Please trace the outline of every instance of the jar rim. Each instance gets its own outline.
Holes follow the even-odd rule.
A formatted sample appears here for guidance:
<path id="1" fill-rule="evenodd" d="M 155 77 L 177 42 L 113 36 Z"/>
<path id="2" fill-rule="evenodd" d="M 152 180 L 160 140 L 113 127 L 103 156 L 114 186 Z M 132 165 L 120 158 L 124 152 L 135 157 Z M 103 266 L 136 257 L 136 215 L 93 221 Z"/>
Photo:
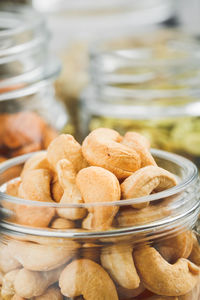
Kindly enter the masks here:
<path id="1" fill-rule="evenodd" d="M 84 208 L 100 206 L 120 206 L 136 204 L 145 202 L 154 201 L 171 196 L 173 196 L 183 191 L 189 187 L 191 183 L 194 183 L 198 178 L 198 170 L 195 164 L 189 160 L 183 157 L 176 154 L 167 152 L 162 150 L 155 149 L 151 149 L 152 155 L 160 159 L 165 159 L 177 165 L 183 169 L 187 174 L 184 179 L 175 186 L 169 189 L 142 197 L 133 199 L 114 201 L 115 202 L 88 203 L 90 204 L 85 203 L 81 204 L 62 204 L 42 202 L 22 199 L 8 195 L 0 191 L 0 197 L 10 202 L 18 204 L 23 204 L 33 206 L 40 206 L 60 208 Z M 38 152 L 30 153 L 10 159 L 0 164 L 0 174 L 1 174 L 10 168 L 16 166 L 21 163 L 23 163 L 32 156 L 37 153 L 44 152 L 46 151 L 40 151 Z"/>
<path id="2" fill-rule="evenodd" d="M 94 230 L 88 231 L 84 229 L 74 228 L 76 229 L 58 230 L 50 228 L 35 228 L 17 224 L 2 221 L 0 225 L 2 231 L 20 234 L 24 234 L 48 237 L 79 238 L 97 238 L 125 236 L 132 234 L 144 233 L 148 237 L 154 234 L 158 236 L 164 236 L 169 230 L 174 232 L 181 227 L 193 226 L 197 219 L 200 211 L 200 204 L 199 200 L 196 196 L 199 192 L 198 170 L 196 166 L 189 160 L 178 155 L 164 151 L 152 149 L 152 154 L 160 159 L 166 159 L 166 161 L 173 163 L 181 168 L 186 173 L 183 180 L 176 186 L 168 190 L 137 199 L 138 204 L 138 199 L 143 203 L 145 199 L 148 201 L 153 201 L 166 197 L 178 195 L 182 192 L 184 192 L 178 202 L 172 209 L 174 209 L 173 214 L 161 218 L 147 223 L 119 228 L 112 228 L 104 231 Z M 132 200 L 123 200 L 110 203 L 95 203 L 88 205 L 84 204 L 64 205 L 47 203 L 20 199 L 7 195 L 0 190 L 0 198 L 1 200 L 24 205 L 42 207 L 40 206 L 62 208 L 71 207 L 87 208 L 97 206 L 107 206 L 112 205 L 116 206 L 129 205 L 136 203 Z M 31 153 L 7 161 L 0 164 L 0 175 L 10 168 L 23 163 L 35 153 Z M 194 190 L 189 190 L 192 184 Z"/>
<path id="3" fill-rule="evenodd" d="M 7 81 L 1 82 L 0 87 L 0 88 L 9 87 L 13 85 L 15 85 L 14 86 L 19 84 L 19 87 L 10 91 L 4 93 L 0 93 L 0 102 L 3 101 L 7 101 L 31 95 L 36 93 L 51 82 L 55 80 L 60 72 L 61 68 L 60 60 L 50 55 L 46 58 L 45 64 L 41 67 L 37 69 L 35 69 L 27 74 L 27 73 L 14 77 L 11 78 Z M 30 82 L 30 83 L 25 84 L 28 77 Z"/>

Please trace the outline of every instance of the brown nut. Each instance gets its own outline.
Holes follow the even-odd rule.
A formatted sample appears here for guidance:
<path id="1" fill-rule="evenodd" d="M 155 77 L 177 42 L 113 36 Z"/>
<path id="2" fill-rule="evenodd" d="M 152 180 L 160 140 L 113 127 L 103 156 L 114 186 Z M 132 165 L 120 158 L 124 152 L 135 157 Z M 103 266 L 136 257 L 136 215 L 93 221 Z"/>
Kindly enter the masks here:
<path id="1" fill-rule="evenodd" d="M 120 196 L 121 192 L 119 183 L 115 175 L 109 171 L 100 167 L 89 167 L 81 170 L 78 174 L 76 178 L 76 182 L 85 203 L 92 203 L 111 202 L 120 200 Z M 93 221 L 93 225 L 92 223 L 94 229 L 105 229 L 110 227 L 112 223 L 113 219 L 116 214 L 118 210 L 118 206 L 96 206 L 87 208 L 94 216 Z"/>
<path id="2" fill-rule="evenodd" d="M 75 172 L 77 172 L 81 169 L 87 165 L 87 164 L 82 154 L 81 147 L 79 143 L 72 136 L 68 134 L 61 134 L 51 142 L 47 150 L 47 159 L 54 169 L 56 169 L 57 162 L 62 159 L 66 159 L 70 161 L 73 165 Z"/>
<path id="3" fill-rule="evenodd" d="M 50 171 L 43 169 L 37 169 L 35 170 L 31 170 L 26 172 L 26 176 L 23 177 L 22 182 L 20 186 L 18 191 L 19 197 L 28 200 L 47 202 L 53 202 L 50 191 L 50 182 L 52 177 Z M 18 223 L 35 227 L 47 227 L 55 214 L 55 208 L 42 206 L 38 207 L 36 206 L 32 206 L 30 201 L 30 205 L 24 205 L 20 204 L 16 205 L 16 209 L 15 210 Z"/>
<path id="4" fill-rule="evenodd" d="M 192 251 L 189 257 L 189 261 L 190 260 L 197 265 L 200 266 L 200 246 L 197 239 L 195 235 L 193 233 L 193 246 Z"/>
<path id="5" fill-rule="evenodd" d="M 87 300 L 101 299 L 108 300 L 118 300 L 117 292 L 115 286 L 113 282 L 105 270 L 101 266 L 94 262 L 90 260 L 86 259 L 78 259 L 80 260 L 75 260 L 65 267 L 63 271 L 60 276 L 59 283 L 60 288 L 63 295 L 69 297 L 75 297 L 83 294 L 84 299 Z"/>
<path id="6" fill-rule="evenodd" d="M 129 176 L 134 172 L 140 168 L 141 162 L 139 154 L 134 150 L 127 146 L 120 143 L 122 139 L 118 132 L 111 129 L 105 128 L 100 128 L 93 131 L 87 136 L 83 142 L 82 147 L 82 151 L 84 156 L 91 166 L 92 165 L 102 167 L 110 171 L 115 174 L 118 179 L 123 179 Z"/>
<path id="7" fill-rule="evenodd" d="M 156 166 L 157 165 L 154 159 L 149 150 L 150 146 L 150 144 L 148 140 L 142 135 L 136 132 L 127 132 L 123 138 L 122 142 L 121 143 L 133 149 L 140 155 L 141 163 L 141 167 L 144 167 L 148 165 L 152 165 Z"/>
<path id="8" fill-rule="evenodd" d="M 55 218 L 51 224 L 51 228 L 56 229 L 68 229 L 75 228 L 75 223 L 73 221 L 62 218 L 56 218 L 56 220 Z"/>
<path id="9" fill-rule="evenodd" d="M 45 169 L 50 170 L 50 166 L 48 160 L 47 161 L 47 156 L 46 152 L 40 152 L 35 154 L 25 162 L 22 172 L 20 176 L 21 176 L 22 179 L 27 170 Z"/>
<path id="10" fill-rule="evenodd" d="M 65 266 L 63 266 L 53 270 L 44 272 L 40 272 L 32 271 L 22 268 L 17 274 L 14 281 L 14 287 L 16 294 L 17 294 L 22 297 L 26 298 L 30 298 L 39 296 L 43 294 L 47 289 L 47 288 L 53 284 L 58 281 L 60 274 Z"/>
<path id="11" fill-rule="evenodd" d="M 21 263 L 24 268 L 34 271 L 48 271 L 54 269 L 67 262 L 75 255 L 76 251 L 79 246 L 80 245 L 73 241 L 69 241 L 64 245 L 44 245 L 36 244 L 28 242 L 14 241 L 14 240 L 9 242 L 8 247 L 10 254 L 17 260 Z"/>
<path id="12" fill-rule="evenodd" d="M 165 261 L 159 253 L 153 247 L 145 246 L 142 248 L 134 251 L 134 259 L 136 267 L 139 273 L 141 279 L 145 287 L 152 292 L 159 295 L 168 296 L 180 296 L 185 294 L 189 292 L 194 288 L 198 281 L 200 272 L 199 268 L 188 260 L 183 258 L 178 259 L 176 263 L 172 265 Z"/>
<path id="13" fill-rule="evenodd" d="M 177 184 L 177 181 L 174 175 L 166 170 L 156 166 L 147 166 L 140 169 L 127 178 L 121 185 L 122 195 L 123 199 L 139 198 L 140 197 L 146 196 L 152 193 L 153 191 L 158 192 L 171 188 Z M 139 209 L 144 207 L 148 204 L 146 203 L 140 203 L 131 205 L 135 208 L 139 208 Z"/>
<path id="14" fill-rule="evenodd" d="M 18 197 L 18 190 L 21 183 L 21 180 L 18 179 L 7 183 L 6 188 L 6 194 L 10 195 L 14 197 Z"/>
<path id="15" fill-rule="evenodd" d="M 171 263 L 177 262 L 176 261 L 176 260 L 182 257 L 183 258 L 188 258 L 192 250 L 193 244 L 193 240 L 192 233 L 191 231 L 187 231 L 170 238 L 167 238 L 160 242 L 156 247 L 164 259 Z"/>
<path id="16" fill-rule="evenodd" d="M 161 203 L 155 204 L 150 204 L 149 206 L 139 210 L 137 209 L 132 208 L 128 207 L 120 211 L 119 214 L 116 219 L 118 226 L 123 227 L 145 224 L 153 221 L 158 220 L 167 216 L 170 214 L 170 210 L 167 206 L 168 202 L 167 200 L 163 200 Z"/>
<path id="17" fill-rule="evenodd" d="M 5 123 L 3 138 L 3 142 L 8 148 L 15 149 L 29 144 L 36 143 L 40 143 L 42 138 L 42 132 L 44 128 L 45 124 L 43 120 L 35 113 L 25 111 L 27 112 L 22 112 L 11 115 L 10 115 L 6 118 Z"/>
<path id="18" fill-rule="evenodd" d="M 43 295 L 35 297 L 34 298 L 33 300 L 63 300 L 63 297 L 61 293 L 59 288 L 55 286 L 52 286 L 48 288 Z"/>
<path id="19" fill-rule="evenodd" d="M 127 245 L 112 245 L 106 247 L 102 249 L 101 258 L 101 263 L 103 267 L 107 270 L 113 280 L 119 284 L 121 286 L 127 289 L 134 289 L 138 288 L 140 283 L 140 279 L 137 273 L 134 263 L 132 255 L 132 247 L 131 247 Z"/>
<path id="20" fill-rule="evenodd" d="M 76 174 L 73 166 L 71 162 L 66 159 L 63 159 L 57 162 L 56 168 L 59 182 L 64 191 L 64 193 L 60 201 L 60 204 L 79 204 L 83 203 L 83 200 L 80 192 L 76 184 Z M 82 219 L 86 214 L 87 210 L 83 208 L 57 208 L 57 213 L 60 217 L 72 220 Z"/>
<path id="21" fill-rule="evenodd" d="M 54 180 L 51 184 L 51 193 L 52 197 L 55 202 L 59 203 L 63 195 L 64 191 L 59 182 L 58 179 L 54 179 Z"/>
<path id="22" fill-rule="evenodd" d="M 155 295 L 155 296 L 148 298 L 148 300 L 179 300 L 179 298 L 178 297 L 174 297 L 162 296 Z"/>

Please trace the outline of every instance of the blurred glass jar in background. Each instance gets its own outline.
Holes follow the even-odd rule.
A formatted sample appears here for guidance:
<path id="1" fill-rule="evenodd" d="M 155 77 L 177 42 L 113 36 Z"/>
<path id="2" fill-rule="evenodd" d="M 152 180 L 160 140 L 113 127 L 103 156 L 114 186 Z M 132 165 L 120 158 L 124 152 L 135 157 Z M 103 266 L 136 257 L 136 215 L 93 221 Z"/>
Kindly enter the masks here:
<path id="1" fill-rule="evenodd" d="M 200 46 L 198 42 L 180 32 L 165 31 L 164 30 L 138 38 L 128 39 L 97 42 L 96 46 L 91 51 L 90 72 L 91 70 L 91 85 L 84 91 L 82 99 L 82 118 L 84 126 L 81 126 L 83 138 L 89 131 L 99 127 L 109 127 L 115 129 L 123 134 L 127 131 L 137 131 L 147 136 L 150 140 L 152 147 L 158 148 L 181 154 L 191 159 L 200 167 L 200 88 L 199 84 L 200 68 Z"/>
<path id="2" fill-rule="evenodd" d="M 31 9 L 20 6 L 8 5 L 5 3 L 0 5 L 0 161 L 25 153 L 40 150 L 46 148 L 51 139 L 57 135 L 57 131 L 62 129 L 65 125 L 67 121 L 67 116 L 64 106 L 60 103 L 56 101 L 53 84 L 60 71 L 60 65 L 56 59 L 50 56 L 48 52 L 48 33 L 42 17 Z"/>
<path id="3" fill-rule="evenodd" d="M 109 1 L 105 0 L 99 1 L 85 0 L 73 1 L 59 0 L 61 1 L 51 0 L 32 0 L 32 6 L 46 15 L 48 22 L 48 26 L 52 34 L 52 46 L 54 51 L 60 55 L 63 64 L 61 73 L 56 83 L 56 91 L 58 95 L 67 105 L 71 118 L 72 128 L 66 128 L 79 138 L 78 127 L 78 105 L 77 101 L 83 89 L 88 83 L 88 45 L 98 38 L 105 37 L 112 37 L 116 35 L 123 36 L 125 32 L 131 32 L 146 25 L 152 26 L 169 18 L 173 12 L 173 1 L 165 0 L 113 0 Z"/>

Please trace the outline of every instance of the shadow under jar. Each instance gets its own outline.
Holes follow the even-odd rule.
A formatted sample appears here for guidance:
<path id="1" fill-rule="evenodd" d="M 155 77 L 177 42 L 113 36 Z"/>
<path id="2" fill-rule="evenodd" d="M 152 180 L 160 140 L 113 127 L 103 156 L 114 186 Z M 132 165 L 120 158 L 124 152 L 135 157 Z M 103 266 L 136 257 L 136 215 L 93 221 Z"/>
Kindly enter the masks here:
<path id="1" fill-rule="evenodd" d="M 1 218 L 0 229 L 1 233 L 0 248 L 0 269 L 2 280 L 1 295 L 3 299 L 18 299 L 19 295 L 23 299 L 40 299 L 40 295 L 49 299 L 122 300 L 157 300 L 198 300 L 200 296 L 200 255 L 199 234 L 194 230 L 200 209 L 199 184 L 198 171 L 194 164 L 185 158 L 159 150 L 151 150 L 158 165 L 175 174 L 178 180 L 178 185 L 170 189 L 141 198 L 111 202 L 72 205 L 62 205 L 55 203 L 41 202 L 20 199 L 6 194 L 7 183 L 11 181 L 16 184 L 19 179 L 20 171 L 24 163 L 33 154 L 27 154 L 2 163 L 0 167 L 0 208 Z M 115 211 L 111 225 L 105 230 L 91 229 L 90 222 L 86 222 L 87 215 L 89 210 L 100 216 L 110 210 Z M 58 214 L 60 210 L 73 214 L 73 210 L 82 210 L 82 219 L 76 220 L 64 219 L 58 222 Z M 132 205 L 137 203 L 150 204 L 142 209 L 135 209 Z M 41 223 L 31 223 L 34 217 L 41 221 L 49 219 L 45 225 Z"/>
<path id="2" fill-rule="evenodd" d="M 153 147 L 176 153 L 185 156 L 193 161 L 200 167 L 200 91 L 199 87 L 200 45 L 198 41 L 178 31 L 173 32 L 164 30 L 159 31 L 138 37 L 131 37 L 119 40 L 108 41 L 104 40 L 99 42 L 91 49 L 90 62 L 90 86 L 86 89 L 82 95 L 82 119 L 85 126 L 82 126 L 83 137 L 90 131 L 99 127 L 108 127 L 116 130 L 123 134 L 128 131 L 137 131 L 148 137 Z"/>
<path id="3" fill-rule="evenodd" d="M 47 147 L 49 143 L 65 125 L 67 121 L 67 115 L 63 105 L 56 101 L 53 83 L 60 71 L 60 63 L 48 53 L 48 33 L 43 19 L 38 13 L 31 9 L 23 6 L 8 5 L 4 2 L 0 7 L 0 108 L 0 162 L 8 158 L 43 149 Z"/>

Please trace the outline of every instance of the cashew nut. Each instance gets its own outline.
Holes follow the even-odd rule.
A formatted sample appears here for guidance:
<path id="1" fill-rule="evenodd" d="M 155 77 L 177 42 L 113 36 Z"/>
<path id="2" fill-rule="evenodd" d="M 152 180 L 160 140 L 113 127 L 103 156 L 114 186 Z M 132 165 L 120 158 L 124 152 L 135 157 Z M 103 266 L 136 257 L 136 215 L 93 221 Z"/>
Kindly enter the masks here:
<path id="1" fill-rule="evenodd" d="M 122 139 L 118 132 L 111 129 L 105 128 L 100 128 L 95 130 L 94 130 L 87 136 L 83 142 L 82 147 L 83 154 L 86 159 L 89 163 L 91 165 L 102 167 L 110 171 L 115 174 L 120 180 L 129 176 L 135 171 L 139 169 L 141 165 L 140 155 L 134 150 L 127 146 L 120 143 Z"/>
<path id="2" fill-rule="evenodd" d="M 138 288 L 140 283 L 140 279 L 137 273 L 134 263 L 132 255 L 132 250 L 134 249 L 128 245 L 113 245 L 104 248 L 101 254 L 101 263 L 103 267 L 107 270 L 111 277 L 115 281 L 121 286 L 127 289 L 134 289 Z"/>
<path id="3" fill-rule="evenodd" d="M 74 170 L 74 168 L 71 162 L 66 159 L 63 159 L 58 162 L 56 166 L 58 177 L 59 182 L 64 191 L 64 193 L 60 201 L 60 204 L 79 204 L 83 203 L 83 200 L 79 190 L 77 186 L 76 185 L 76 174 Z M 82 208 L 57 208 L 57 213 L 60 217 L 72 220 L 81 219 L 86 215 L 86 209 Z"/>
<path id="4" fill-rule="evenodd" d="M 44 169 L 38 169 L 34 170 L 26 171 L 26 176 L 23 177 L 22 182 L 19 188 L 19 197 L 30 200 L 46 202 L 53 202 L 50 191 L 50 187 L 51 175 L 49 171 Z M 52 219 L 55 213 L 55 209 L 53 207 L 49 207 L 41 206 L 42 207 L 31 206 L 30 202 L 30 206 L 26 205 L 19 205 L 21 204 L 16 205 L 16 210 L 17 222 L 21 224 L 36 227 L 47 227 Z"/>
<path id="5" fill-rule="evenodd" d="M 79 246 L 79 244 L 73 241 L 69 241 L 64 245 L 61 246 L 57 245 L 44 245 L 36 244 L 28 242 L 14 241 L 15 240 L 8 242 L 8 247 L 10 252 L 12 256 L 20 262 L 24 268 L 34 271 L 46 271 L 54 269 L 63 264 L 69 261 L 75 254 L 76 250 Z"/>
<path id="6" fill-rule="evenodd" d="M 73 221 L 61 218 L 56 218 L 51 224 L 51 228 L 56 229 L 68 229 L 75 228 L 75 223 Z"/>
<path id="7" fill-rule="evenodd" d="M 164 259 L 171 263 L 175 263 L 178 258 L 188 258 L 192 250 L 193 244 L 193 240 L 192 233 L 191 231 L 187 231 L 170 238 L 166 238 L 158 244 L 156 248 L 157 248 Z"/>
<path id="8" fill-rule="evenodd" d="M 96 167 L 92 166 L 87 168 L 82 169 L 78 174 L 76 178 L 77 185 L 80 191 L 82 196 L 85 203 L 111 202 L 115 201 L 120 200 L 120 196 L 121 192 L 119 183 L 115 175 L 109 171 L 100 167 Z M 89 212 L 93 213 L 94 216 L 93 221 L 93 228 L 97 229 L 98 228 L 104 229 L 109 227 L 112 223 L 113 219 L 116 214 L 118 210 L 118 206 L 98 206 L 94 207 L 88 207 Z"/>
<path id="9" fill-rule="evenodd" d="M 46 152 L 40 152 L 35 154 L 25 162 L 21 175 L 20 175 L 22 179 L 25 175 L 25 174 L 28 170 L 45 169 L 50 170 L 50 166 L 48 160 L 47 161 L 47 156 Z"/>
<path id="10" fill-rule="evenodd" d="M 82 246 L 81 253 L 81 257 L 86 258 L 84 259 L 89 259 L 97 263 L 101 262 L 100 261 L 100 246 L 96 244 L 86 243 Z"/>
<path id="11" fill-rule="evenodd" d="M 174 297 L 162 296 L 156 296 L 158 295 L 148 298 L 148 300 L 179 300 L 179 298 L 178 297 Z"/>
<path id="12" fill-rule="evenodd" d="M 8 182 L 8 184 L 6 186 L 6 192 L 7 194 L 12 196 L 14 197 L 18 197 L 18 190 L 21 183 L 21 180 L 18 179 L 10 182 Z"/>
<path id="13" fill-rule="evenodd" d="M 33 300 L 63 300 L 63 297 L 60 291 L 60 289 L 54 286 L 50 286 L 52 287 L 49 287 L 43 295 L 39 296 L 34 298 Z"/>
<path id="14" fill-rule="evenodd" d="M 93 221 L 94 217 L 93 213 L 89 213 L 86 218 L 83 219 L 82 224 L 82 228 L 90 230 L 93 228 Z"/>
<path id="15" fill-rule="evenodd" d="M 200 266 L 200 246 L 198 241 L 195 235 L 193 233 L 193 246 L 191 254 L 190 253 L 189 260 L 190 260 L 197 265 Z"/>
<path id="16" fill-rule="evenodd" d="M 5 299 L 10 297 L 14 295 L 15 293 L 14 285 L 14 281 L 19 271 L 19 269 L 17 269 L 9 272 L 3 277 L 3 281 L 2 285 L 1 294 L 2 298 Z"/>
<path id="17" fill-rule="evenodd" d="M 158 220 L 169 215 L 170 211 L 166 204 L 167 202 L 168 204 L 168 200 L 165 200 L 158 204 L 150 204 L 149 206 L 139 210 L 137 209 L 131 208 L 130 206 L 120 211 L 120 212 L 116 219 L 118 226 L 122 227 L 126 227 L 130 226 L 139 225 Z"/>
<path id="18" fill-rule="evenodd" d="M 80 260 L 75 260 L 65 267 L 63 271 L 60 276 L 59 285 L 61 289 L 61 293 L 68 297 L 75 297 L 83 294 L 84 300 L 102 300 L 100 299 L 109 300 L 118 300 L 117 292 L 115 286 L 113 282 L 105 270 L 101 266 L 94 262 L 90 260 L 86 259 L 78 259 Z"/>
<path id="19" fill-rule="evenodd" d="M 152 165 L 156 166 L 157 165 L 149 150 L 150 146 L 150 144 L 148 140 L 142 135 L 136 132 L 127 132 L 123 138 L 122 142 L 121 143 L 129 147 L 134 150 L 140 155 L 141 163 L 141 167 L 144 167 L 148 165 Z"/>
<path id="20" fill-rule="evenodd" d="M 0 270 L 6 273 L 10 271 L 14 270 L 20 267 L 21 265 L 10 253 L 8 247 L 8 245 L 5 245 L 1 244 L 0 249 Z"/>
<path id="21" fill-rule="evenodd" d="M 137 198 L 141 197 L 146 196 L 152 193 L 153 191 L 158 192 L 171 188 L 177 184 L 177 181 L 174 175 L 166 170 L 156 166 L 147 166 L 138 170 L 130 176 L 121 184 L 122 196 L 125 199 Z M 140 203 L 131 205 L 135 208 L 142 208 L 148 205 L 146 204 L 148 203 Z"/>
<path id="22" fill-rule="evenodd" d="M 81 146 L 80 145 L 74 138 L 74 137 L 68 134 L 61 134 L 51 142 L 47 150 L 47 158 L 50 164 L 51 165 L 52 165 L 54 169 L 56 169 L 56 165 L 59 160 L 64 159 L 70 160 L 70 161 L 73 165 L 75 172 L 77 172 L 84 167 L 88 165 L 84 158 L 82 154 Z"/>
<path id="23" fill-rule="evenodd" d="M 185 294 L 189 292 L 194 288 L 198 281 L 200 269 L 195 265 L 186 259 L 182 258 L 178 259 L 176 263 L 172 265 L 165 261 L 159 253 L 153 247 L 145 246 L 143 248 L 139 249 L 134 252 L 134 259 L 136 267 L 139 273 L 141 279 L 145 287 L 155 294 L 166 296 L 180 296 Z"/>
<path id="24" fill-rule="evenodd" d="M 22 268 L 17 274 L 14 281 L 14 287 L 16 294 L 17 294 L 22 297 L 27 298 L 36 297 L 42 295 L 46 290 L 49 286 L 58 281 L 60 273 L 61 273 L 64 267 L 63 266 L 54 270 L 41 272 L 32 271 Z"/>

